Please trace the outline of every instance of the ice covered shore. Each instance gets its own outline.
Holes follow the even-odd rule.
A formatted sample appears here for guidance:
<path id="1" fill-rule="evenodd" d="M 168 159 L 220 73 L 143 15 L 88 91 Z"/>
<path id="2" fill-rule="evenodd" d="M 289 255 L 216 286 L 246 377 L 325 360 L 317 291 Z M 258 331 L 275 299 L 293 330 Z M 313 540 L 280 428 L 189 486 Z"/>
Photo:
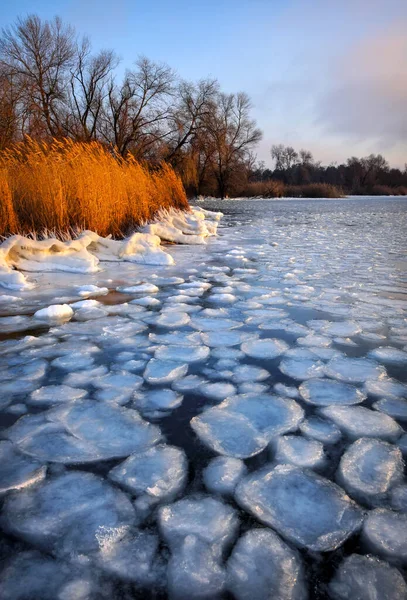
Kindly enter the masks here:
<path id="1" fill-rule="evenodd" d="M 60 271 L 74 273 L 93 273 L 100 270 L 99 261 L 126 261 L 150 265 L 170 265 L 175 261 L 161 246 L 161 241 L 185 244 L 204 244 L 207 237 L 215 235 L 222 213 L 209 211 L 199 207 L 191 207 L 191 213 L 173 209 L 161 211 L 153 222 L 145 225 L 130 236 L 122 240 L 114 240 L 109 237 L 104 238 L 91 231 L 83 231 L 74 240 L 62 241 L 55 238 L 37 240 L 18 235 L 11 236 L 0 245 L 0 286 L 14 290 L 21 290 L 31 286 L 21 271 L 36 272 L 51 272 Z"/>

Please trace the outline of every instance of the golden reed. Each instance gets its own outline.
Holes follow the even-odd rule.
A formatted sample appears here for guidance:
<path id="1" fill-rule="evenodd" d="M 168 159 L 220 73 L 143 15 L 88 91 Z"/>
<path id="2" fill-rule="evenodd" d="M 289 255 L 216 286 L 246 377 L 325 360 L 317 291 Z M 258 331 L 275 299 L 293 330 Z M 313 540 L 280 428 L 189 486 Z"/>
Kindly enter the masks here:
<path id="1" fill-rule="evenodd" d="M 63 235 L 70 231 L 89 229 L 103 236 L 110 234 L 116 237 L 123 236 L 142 223 L 151 219 L 161 209 L 176 208 L 188 210 L 188 203 L 182 183 L 171 167 L 165 164 L 154 170 L 147 168 L 130 156 L 124 159 L 116 155 L 97 142 L 84 143 L 65 140 L 46 143 L 28 139 L 0 153 L 0 235 L 19 234 L 43 235 L 47 232 Z"/>

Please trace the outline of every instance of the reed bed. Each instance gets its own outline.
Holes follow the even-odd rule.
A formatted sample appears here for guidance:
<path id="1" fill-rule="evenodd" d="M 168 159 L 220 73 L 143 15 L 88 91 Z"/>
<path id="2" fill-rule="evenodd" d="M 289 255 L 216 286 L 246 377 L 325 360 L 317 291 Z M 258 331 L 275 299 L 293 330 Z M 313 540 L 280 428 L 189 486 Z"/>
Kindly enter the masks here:
<path id="1" fill-rule="evenodd" d="M 176 208 L 188 210 L 188 203 L 182 183 L 171 167 L 165 164 L 155 169 L 149 169 L 130 156 L 124 160 L 97 142 L 85 143 L 64 140 L 45 143 L 28 139 L 0 153 L 0 235 L 4 236 L 15 233 L 40 235 L 44 232 L 64 232 L 87 229 L 94 231 L 103 236 L 121 237 L 133 230 L 139 225 L 153 218 L 160 209 Z"/>

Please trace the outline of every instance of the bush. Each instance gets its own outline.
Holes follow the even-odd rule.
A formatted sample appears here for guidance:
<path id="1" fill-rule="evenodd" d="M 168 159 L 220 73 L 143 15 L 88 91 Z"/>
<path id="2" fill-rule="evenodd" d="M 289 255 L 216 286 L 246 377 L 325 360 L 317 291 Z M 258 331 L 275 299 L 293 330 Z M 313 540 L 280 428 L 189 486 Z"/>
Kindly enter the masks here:
<path id="1" fill-rule="evenodd" d="M 385 185 L 376 185 L 372 187 L 370 191 L 370 195 L 379 196 L 393 195 L 397 193 L 395 189 Z"/>
<path id="2" fill-rule="evenodd" d="M 82 143 L 65 140 L 47 144 L 28 140 L 0 153 L 0 234 L 40 232 L 45 231 L 63 232 L 72 229 L 90 229 L 102 235 L 122 236 L 141 223 L 152 218 L 159 209 L 173 207 L 188 210 L 188 202 L 180 179 L 171 168 L 165 164 L 153 171 L 140 164 L 131 157 L 123 159 L 110 152 L 98 142 Z"/>
<path id="3" fill-rule="evenodd" d="M 269 180 L 268 181 L 254 182 L 249 182 L 243 190 L 239 191 L 239 195 L 245 197 L 253 197 L 274 198 L 278 198 L 283 196 L 284 190 L 284 185 L 281 181 Z"/>

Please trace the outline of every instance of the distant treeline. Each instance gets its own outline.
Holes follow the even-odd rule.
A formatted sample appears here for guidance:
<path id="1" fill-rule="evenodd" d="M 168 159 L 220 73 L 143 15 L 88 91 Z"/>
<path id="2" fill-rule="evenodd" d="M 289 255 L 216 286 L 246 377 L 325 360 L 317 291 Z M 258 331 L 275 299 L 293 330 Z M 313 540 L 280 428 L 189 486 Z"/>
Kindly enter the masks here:
<path id="1" fill-rule="evenodd" d="M 372 154 L 363 158 L 351 157 L 342 165 L 331 164 L 327 166 L 315 161 L 310 151 L 304 150 L 297 152 L 290 146 L 276 145 L 271 148 L 271 155 L 275 162 L 275 169 L 271 170 L 261 163 L 250 172 L 248 185 L 244 191 L 244 195 L 262 195 L 270 197 L 287 196 L 302 196 L 315 197 L 322 194 L 326 197 L 334 197 L 342 194 L 369 195 L 407 195 L 407 164 L 402 172 L 399 168 L 391 168 L 385 158 L 381 154 L 376 155 Z"/>
<path id="2" fill-rule="evenodd" d="M 88 38 L 79 38 L 74 29 L 57 18 L 47 22 L 32 14 L 0 32 L 0 154 L 29 137 L 31 141 L 51 144 L 68 140 L 83 144 L 98 142 L 118 160 L 132 158 L 147 168 L 155 170 L 164 164 L 170 165 L 180 177 L 188 196 L 204 195 L 229 196 L 256 195 L 339 195 L 343 193 L 406 193 L 407 174 L 397 169 L 391 169 L 380 155 L 361 159 L 351 158 L 343 165 L 326 167 L 314 161 L 310 153 L 302 150 L 298 153 L 291 147 L 273 146 L 274 171 L 256 163 L 254 150 L 262 135 L 251 115 L 251 102 L 246 93 L 223 93 L 217 80 L 209 78 L 195 82 L 182 80 L 168 65 L 140 57 L 119 77 L 117 70 L 119 60 L 113 50 L 104 50 L 94 53 Z"/>

